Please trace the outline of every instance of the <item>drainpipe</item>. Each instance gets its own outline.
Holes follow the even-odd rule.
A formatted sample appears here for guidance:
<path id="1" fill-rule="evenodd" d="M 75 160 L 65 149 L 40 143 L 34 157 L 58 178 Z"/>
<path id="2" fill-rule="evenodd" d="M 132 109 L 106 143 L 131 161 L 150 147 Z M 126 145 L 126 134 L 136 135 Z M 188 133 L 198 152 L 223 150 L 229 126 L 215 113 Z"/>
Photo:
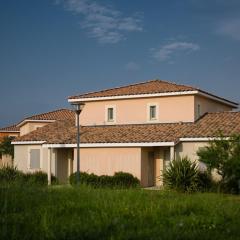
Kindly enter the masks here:
<path id="1" fill-rule="evenodd" d="M 52 153 L 52 149 L 50 148 L 48 148 L 48 185 L 51 185 L 51 163 Z"/>

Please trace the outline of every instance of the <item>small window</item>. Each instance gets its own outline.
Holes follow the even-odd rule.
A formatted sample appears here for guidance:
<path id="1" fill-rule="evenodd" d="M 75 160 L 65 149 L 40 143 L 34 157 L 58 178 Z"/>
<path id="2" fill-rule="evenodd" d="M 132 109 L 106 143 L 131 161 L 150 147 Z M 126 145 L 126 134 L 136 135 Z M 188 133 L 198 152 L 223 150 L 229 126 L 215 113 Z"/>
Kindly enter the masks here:
<path id="1" fill-rule="evenodd" d="M 40 149 L 31 149 L 30 152 L 30 166 L 29 164 L 30 169 L 40 169 Z"/>
<path id="2" fill-rule="evenodd" d="M 111 108 L 108 108 L 107 111 L 107 120 L 110 122 L 114 121 L 114 110 L 111 106 Z"/>
<path id="3" fill-rule="evenodd" d="M 150 115 L 150 120 L 156 120 L 156 114 L 157 116 L 156 111 L 156 107 L 157 106 L 153 105 L 151 106 L 150 106 L 149 110 L 150 112 L 149 117 Z"/>
<path id="4" fill-rule="evenodd" d="M 201 117 L 201 105 L 199 103 L 197 106 L 197 118 Z"/>

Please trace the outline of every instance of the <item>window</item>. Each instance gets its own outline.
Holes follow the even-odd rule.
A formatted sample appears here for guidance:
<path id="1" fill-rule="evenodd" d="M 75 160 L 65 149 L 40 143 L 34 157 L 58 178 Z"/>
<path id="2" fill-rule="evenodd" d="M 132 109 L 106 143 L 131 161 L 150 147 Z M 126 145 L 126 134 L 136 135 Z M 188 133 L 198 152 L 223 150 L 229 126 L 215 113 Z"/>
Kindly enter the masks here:
<path id="1" fill-rule="evenodd" d="M 155 120 L 156 118 L 156 106 L 150 106 L 150 120 Z"/>
<path id="2" fill-rule="evenodd" d="M 40 169 L 40 149 L 30 149 L 29 164 L 29 168 L 32 169 Z"/>
<path id="3" fill-rule="evenodd" d="M 114 105 L 106 105 L 105 108 L 105 121 L 106 123 L 110 123 L 111 124 L 116 122 L 116 106 Z"/>
<path id="4" fill-rule="evenodd" d="M 109 122 L 114 121 L 114 110 L 111 106 L 111 108 L 108 108 L 107 112 L 108 111 L 107 115 L 107 119 Z"/>
<path id="5" fill-rule="evenodd" d="M 197 106 L 197 117 L 198 119 L 201 115 L 201 105 L 199 103 Z"/>
<path id="6" fill-rule="evenodd" d="M 146 120 L 150 121 L 154 121 L 158 120 L 158 105 L 154 103 L 150 103 L 149 105 L 148 103 L 148 109 L 147 107 L 148 113 L 147 111 L 148 119 Z"/>

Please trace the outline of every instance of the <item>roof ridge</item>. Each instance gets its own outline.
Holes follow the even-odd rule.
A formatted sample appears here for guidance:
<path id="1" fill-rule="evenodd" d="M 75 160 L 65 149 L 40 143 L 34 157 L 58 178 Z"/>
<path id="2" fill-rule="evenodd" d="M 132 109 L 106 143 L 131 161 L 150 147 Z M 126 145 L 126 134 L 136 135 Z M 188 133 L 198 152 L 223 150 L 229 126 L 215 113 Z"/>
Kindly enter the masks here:
<path id="1" fill-rule="evenodd" d="M 171 82 L 166 80 L 162 80 L 157 78 L 158 79 L 154 79 L 141 82 L 134 83 L 126 85 L 118 86 L 119 87 L 107 88 L 99 91 L 85 92 L 87 93 L 78 94 L 77 96 L 88 95 L 88 94 L 101 93 L 107 91 L 109 91 L 123 88 L 128 87 L 130 87 L 144 84 L 152 82 L 160 82 L 169 84 L 178 86 L 187 87 L 194 89 L 198 89 L 199 88 L 194 88 L 194 87 L 182 84 L 178 84 L 174 82 Z M 67 97 L 70 98 L 75 97 L 76 95 L 74 95 Z"/>
<path id="2" fill-rule="evenodd" d="M 198 90 L 200 90 L 200 88 L 198 87 L 193 86 L 184 84 L 180 84 L 175 82 L 172 82 L 168 80 L 155 79 L 158 81 L 159 81 L 170 84 L 178 86 L 187 87 Z"/>
<path id="3" fill-rule="evenodd" d="M 103 89 L 99 91 L 93 91 L 87 92 L 80 94 L 78 94 L 78 96 L 90 94 L 98 93 L 110 90 L 120 89 L 121 88 L 133 86 L 144 84 L 148 82 L 157 81 L 157 79 L 153 80 L 155 79 L 151 80 L 148 80 L 143 82 L 139 82 L 126 85 L 124 85 L 116 87 L 109 88 Z M 68 98 L 74 97 L 77 95 L 71 95 L 73 96 L 69 96 Z"/>

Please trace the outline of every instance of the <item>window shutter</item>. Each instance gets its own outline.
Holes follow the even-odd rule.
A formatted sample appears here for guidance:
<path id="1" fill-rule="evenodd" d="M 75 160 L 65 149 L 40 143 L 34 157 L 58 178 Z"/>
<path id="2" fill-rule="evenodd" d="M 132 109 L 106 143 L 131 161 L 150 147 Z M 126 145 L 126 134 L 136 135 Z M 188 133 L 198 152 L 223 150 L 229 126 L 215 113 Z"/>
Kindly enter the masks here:
<path id="1" fill-rule="evenodd" d="M 40 169 L 40 149 L 31 149 L 30 152 L 30 168 L 33 169 Z"/>

